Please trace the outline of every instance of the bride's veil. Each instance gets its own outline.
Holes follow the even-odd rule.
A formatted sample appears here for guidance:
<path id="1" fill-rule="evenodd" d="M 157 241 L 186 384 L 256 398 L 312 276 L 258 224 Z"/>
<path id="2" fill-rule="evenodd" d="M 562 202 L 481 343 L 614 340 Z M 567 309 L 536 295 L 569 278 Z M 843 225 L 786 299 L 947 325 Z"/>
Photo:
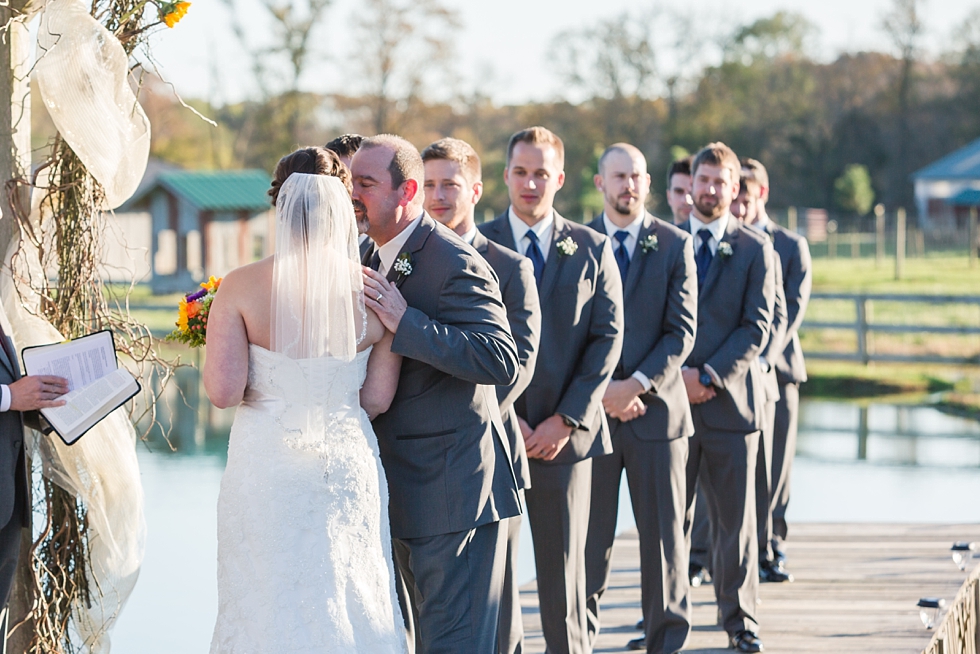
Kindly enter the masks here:
<path id="1" fill-rule="evenodd" d="M 273 351 L 294 359 L 330 357 L 344 361 L 353 361 L 358 345 L 366 334 L 366 317 L 363 295 L 363 285 L 358 256 L 358 236 L 353 208 L 348 191 L 341 181 L 334 176 L 294 173 L 282 184 L 276 206 L 276 233 L 271 314 L 271 346 Z"/>

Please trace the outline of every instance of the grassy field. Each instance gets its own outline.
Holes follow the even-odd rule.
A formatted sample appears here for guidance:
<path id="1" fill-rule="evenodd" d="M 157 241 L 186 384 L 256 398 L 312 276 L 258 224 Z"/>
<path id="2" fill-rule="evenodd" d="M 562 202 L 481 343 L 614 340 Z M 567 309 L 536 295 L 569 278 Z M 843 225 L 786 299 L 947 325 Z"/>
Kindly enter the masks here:
<path id="1" fill-rule="evenodd" d="M 950 409 L 980 415 L 980 366 L 945 366 L 930 364 L 864 364 L 815 360 L 808 359 L 809 382 L 801 389 L 805 395 L 848 398 L 863 398 L 887 395 L 897 400 L 922 401 L 925 396 L 940 393 L 930 397 Z M 891 258 L 877 268 L 874 259 L 814 258 L 814 293 L 846 293 L 980 296 L 980 268 L 970 269 L 967 256 L 931 256 L 907 260 L 903 280 L 894 280 L 894 262 Z M 980 306 L 959 304 L 924 304 L 875 301 L 869 305 L 869 322 L 878 324 L 964 326 L 980 327 Z M 871 333 L 868 348 L 877 353 L 912 354 L 934 354 L 948 356 L 980 356 L 980 336 Z M 807 329 L 800 332 L 804 352 L 827 351 L 853 352 L 857 346 L 854 331 Z M 855 302 L 817 299 L 810 303 L 807 320 L 825 322 L 853 322 L 857 319 Z"/>

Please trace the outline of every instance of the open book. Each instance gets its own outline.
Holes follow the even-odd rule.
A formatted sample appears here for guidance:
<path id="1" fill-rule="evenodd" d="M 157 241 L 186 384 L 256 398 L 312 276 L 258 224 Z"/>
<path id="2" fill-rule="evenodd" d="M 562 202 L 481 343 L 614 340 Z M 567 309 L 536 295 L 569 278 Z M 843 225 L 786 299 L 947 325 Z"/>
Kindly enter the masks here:
<path id="1" fill-rule="evenodd" d="M 66 444 L 71 445 L 96 424 L 140 391 L 140 385 L 127 369 L 118 367 L 112 333 L 107 330 L 62 343 L 25 348 L 22 353 L 26 374 L 31 375 L 57 375 L 68 379 L 69 392 L 60 398 L 66 402 L 65 406 L 40 409 L 41 413 Z"/>

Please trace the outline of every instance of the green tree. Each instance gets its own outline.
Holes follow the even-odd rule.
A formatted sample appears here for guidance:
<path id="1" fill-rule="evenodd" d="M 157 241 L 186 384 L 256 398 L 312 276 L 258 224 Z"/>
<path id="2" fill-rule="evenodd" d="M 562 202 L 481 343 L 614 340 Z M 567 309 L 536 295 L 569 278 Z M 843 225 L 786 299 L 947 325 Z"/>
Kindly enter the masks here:
<path id="1" fill-rule="evenodd" d="M 858 164 L 850 164 L 845 167 L 843 174 L 834 181 L 835 200 L 838 207 L 845 211 L 862 216 L 867 214 L 871 209 L 874 203 L 875 195 L 872 185 L 871 176 L 866 166 Z"/>

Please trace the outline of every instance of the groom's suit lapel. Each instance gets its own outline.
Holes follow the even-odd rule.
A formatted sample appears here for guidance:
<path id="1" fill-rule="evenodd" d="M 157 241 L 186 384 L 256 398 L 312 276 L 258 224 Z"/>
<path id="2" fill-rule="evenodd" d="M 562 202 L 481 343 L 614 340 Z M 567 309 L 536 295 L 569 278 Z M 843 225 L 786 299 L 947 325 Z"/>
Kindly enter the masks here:
<path id="1" fill-rule="evenodd" d="M 517 247 L 514 239 L 508 216 L 508 210 L 503 213 L 489 225 L 488 230 L 494 233 L 492 240 L 520 254 L 522 253 Z"/>
<path id="2" fill-rule="evenodd" d="M 728 264 L 727 258 L 721 254 L 720 243 L 719 247 L 711 261 L 703 287 L 699 293 L 699 297 L 707 295 L 722 273 L 722 269 Z M 729 216 L 725 234 L 721 239 L 721 243 L 730 243 L 733 253 L 737 251 L 736 244 L 738 240 L 739 233 L 738 228 L 739 223 L 734 216 L 730 215 Z"/>
<path id="3" fill-rule="evenodd" d="M 642 243 L 652 234 L 656 235 L 656 225 L 652 218 L 651 214 L 645 212 L 644 219 L 639 232 L 624 284 L 624 299 L 630 297 L 638 282 L 642 277 L 643 269 L 646 264 L 648 259 L 656 254 L 658 250 L 652 250 L 648 252 L 644 252 Z"/>
<path id="4" fill-rule="evenodd" d="M 397 256 L 395 262 L 406 253 L 408 253 L 410 264 L 413 268 L 418 265 L 415 254 L 423 248 L 426 241 L 430 234 L 434 231 L 436 224 L 426 213 L 423 213 L 417 226 Z M 396 271 L 394 264 L 387 272 L 386 277 L 388 281 L 393 283 L 398 289 L 403 284 L 407 276 Z"/>

